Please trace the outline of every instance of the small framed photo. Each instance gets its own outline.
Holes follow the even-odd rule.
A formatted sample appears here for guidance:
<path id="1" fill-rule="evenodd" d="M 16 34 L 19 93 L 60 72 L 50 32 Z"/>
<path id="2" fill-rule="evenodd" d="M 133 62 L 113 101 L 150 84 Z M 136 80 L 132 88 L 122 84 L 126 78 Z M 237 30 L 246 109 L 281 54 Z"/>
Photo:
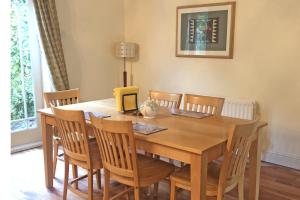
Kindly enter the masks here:
<path id="1" fill-rule="evenodd" d="M 234 27 L 235 17 L 235 2 L 226 2 L 224 3 L 220 3 L 185 6 L 181 6 L 177 7 L 177 16 L 176 39 L 176 57 L 194 57 L 217 58 L 233 58 Z"/>

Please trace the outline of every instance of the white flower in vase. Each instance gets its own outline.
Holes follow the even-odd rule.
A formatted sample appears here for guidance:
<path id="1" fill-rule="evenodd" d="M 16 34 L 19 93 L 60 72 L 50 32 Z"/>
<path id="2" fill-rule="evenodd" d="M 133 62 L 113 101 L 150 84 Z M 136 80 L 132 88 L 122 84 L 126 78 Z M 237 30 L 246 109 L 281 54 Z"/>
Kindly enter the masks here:
<path id="1" fill-rule="evenodd" d="M 159 107 L 159 105 L 153 100 L 147 100 L 141 104 L 140 109 L 141 114 L 145 117 L 143 118 L 153 118 L 157 115 Z"/>

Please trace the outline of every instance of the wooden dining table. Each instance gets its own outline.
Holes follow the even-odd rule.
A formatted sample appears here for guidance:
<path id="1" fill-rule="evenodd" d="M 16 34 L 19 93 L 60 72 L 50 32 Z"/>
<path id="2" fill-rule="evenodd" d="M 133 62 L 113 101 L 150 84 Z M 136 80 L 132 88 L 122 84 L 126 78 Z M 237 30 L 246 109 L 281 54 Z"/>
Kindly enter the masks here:
<path id="1" fill-rule="evenodd" d="M 61 106 L 62 109 L 75 110 L 82 110 L 86 112 L 96 112 L 111 116 L 110 119 L 121 120 L 130 120 L 134 122 L 141 122 L 156 125 L 167 128 L 166 130 L 147 135 L 139 133 L 135 133 L 136 144 L 138 149 L 151 153 L 186 163 L 191 165 L 191 200 L 206 200 L 206 190 L 207 168 L 209 162 L 218 158 L 223 155 L 227 140 L 227 133 L 229 125 L 234 124 L 240 124 L 248 121 L 236 118 L 211 116 L 200 119 L 181 116 L 174 116 L 166 109 L 162 109 L 154 119 L 146 119 L 141 116 L 126 114 L 116 111 L 116 105 L 114 99 L 104 99 L 102 100 L 93 101 L 63 106 Z M 54 116 L 50 108 L 38 110 L 41 117 L 42 136 L 44 160 L 45 172 L 45 179 L 46 187 L 50 188 L 53 187 L 53 164 L 52 127 L 56 124 Z M 248 200 L 258 200 L 261 158 L 262 128 L 268 124 L 264 122 L 259 122 L 256 139 L 253 143 L 249 155 L 249 187 Z M 87 126 L 91 126 L 89 122 Z"/>

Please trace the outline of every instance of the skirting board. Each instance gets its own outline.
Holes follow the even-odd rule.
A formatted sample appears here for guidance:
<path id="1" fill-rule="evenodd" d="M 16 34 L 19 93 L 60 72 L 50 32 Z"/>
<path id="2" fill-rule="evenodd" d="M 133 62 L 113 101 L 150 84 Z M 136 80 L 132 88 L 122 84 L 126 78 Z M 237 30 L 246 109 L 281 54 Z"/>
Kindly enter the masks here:
<path id="1" fill-rule="evenodd" d="M 42 141 L 38 141 L 40 142 L 31 143 L 18 146 L 12 147 L 11 149 L 11 153 L 15 153 L 26 150 L 42 146 Z"/>
<path id="2" fill-rule="evenodd" d="M 300 158 L 298 157 L 293 156 L 289 155 L 283 155 L 278 153 L 272 152 L 265 152 L 262 157 L 262 160 L 268 162 L 284 166 L 300 170 Z"/>

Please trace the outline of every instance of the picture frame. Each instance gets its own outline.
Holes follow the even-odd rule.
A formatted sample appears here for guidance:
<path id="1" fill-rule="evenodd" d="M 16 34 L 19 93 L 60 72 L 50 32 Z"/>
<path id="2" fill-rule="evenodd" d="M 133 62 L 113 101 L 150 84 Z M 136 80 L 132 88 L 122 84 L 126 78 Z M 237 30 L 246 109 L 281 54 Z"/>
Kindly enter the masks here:
<path id="1" fill-rule="evenodd" d="M 222 3 L 218 3 L 197 5 L 179 6 L 177 7 L 176 16 L 176 57 L 186 57 L 219 58 L 232 59 L 233 57 L 234 34 L 235 18 L 235 2 L 226 2 Z"/>

